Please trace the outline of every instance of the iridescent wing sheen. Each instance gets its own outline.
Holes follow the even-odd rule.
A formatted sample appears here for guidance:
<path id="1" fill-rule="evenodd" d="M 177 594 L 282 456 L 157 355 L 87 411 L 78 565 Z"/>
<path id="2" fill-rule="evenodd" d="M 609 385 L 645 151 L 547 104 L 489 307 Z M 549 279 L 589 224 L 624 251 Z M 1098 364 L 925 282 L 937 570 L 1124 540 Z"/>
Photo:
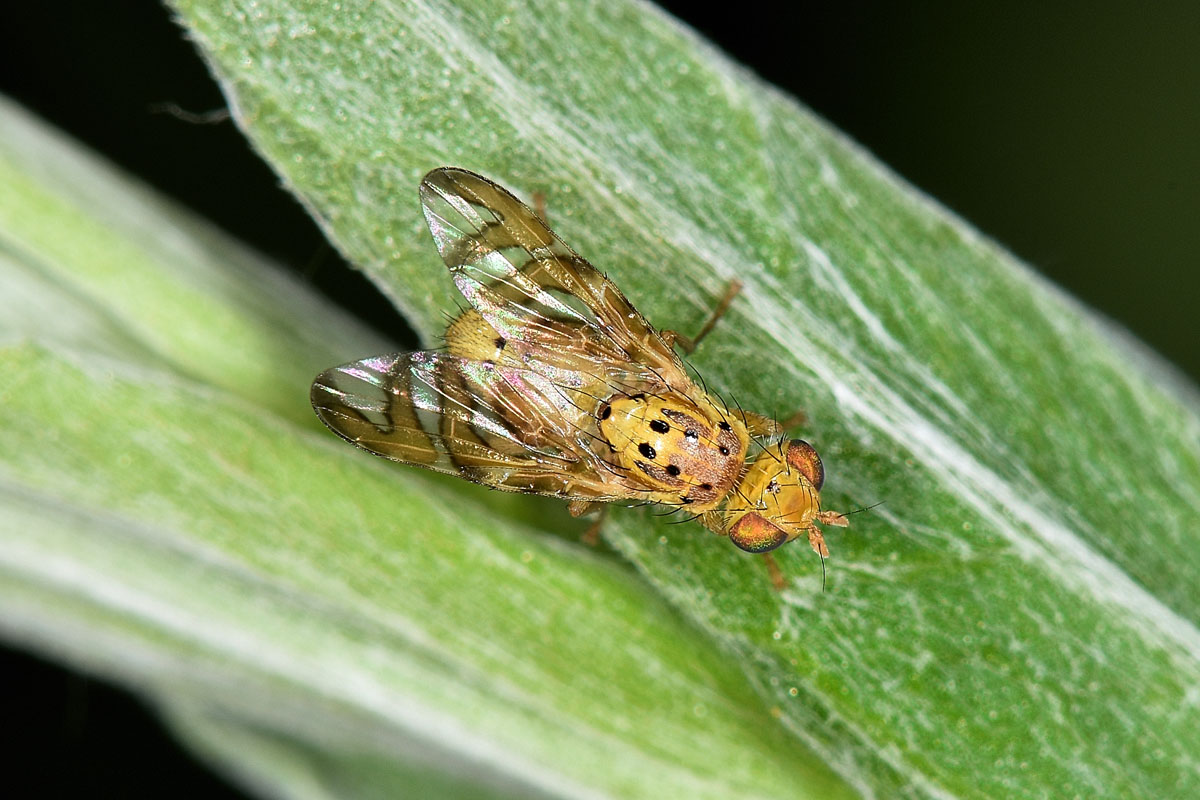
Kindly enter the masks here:
<path id="1" fill-rule="evenodd" d="M 602 459 L 591 445 L 594 435 L 571 422 L 577 415 L 568 397 L 550 380 L 534 372 L 488 362 L 474 361 L 436 352 L 413 352 L 379 356 L 326 370 L 312 383 L 311 402 L 319 417 L 331 430 L 356 446 L 389 459 L 458 476 L 499 489 L 583 500 L 646 499 L 648 491 L 618 466 Z"/>
<path id="2" fill-rule="evenodd" d="M 456 168 L 439 168 L 426 175 L 419 189 L 426 219 L 440 253 L 464 297 L 505 341 L 518 343 L 533 368 L 574 369 L 610 385 L 615 393 L 633 393 L 647 386 L 670 386 L 687 393 L 692 385 L 679 358 L 612 282 L 560 240 L 531 210 L 505 189 L 481 176 Z"/>

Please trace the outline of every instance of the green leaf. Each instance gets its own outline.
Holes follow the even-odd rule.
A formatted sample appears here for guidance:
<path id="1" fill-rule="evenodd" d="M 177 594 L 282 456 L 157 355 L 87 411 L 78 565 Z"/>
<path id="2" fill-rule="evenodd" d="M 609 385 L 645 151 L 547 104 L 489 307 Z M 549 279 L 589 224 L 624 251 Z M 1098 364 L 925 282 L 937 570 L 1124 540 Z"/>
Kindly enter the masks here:
<path id="1" fill-rule="evenodd" d="M 313 296 L 264 259 L 119 174 L 0 98 L 4 124 L 0 153 L 0 342 L 30 336 L 85 358 L 100 356 L 172 370 L 224 388 L 294 420 L 313 421 L 304 391 L 296 391 L 348 345 L 384 348 L 388 345 L 368 333 L 366 327 Z"/>
<path id="2" fill-rule="evenodd" d="M 0 373 L 0 630 L 5 636 L 122 682 L 161 704 L 180 735 L 246 785 L 268 795 L 477 797 L 852 796 L 843 782 L 782 734 L 739 670 L 622 563 L 543 531 L 568 526 L 560 503 L 508 496 L 364 457 L 319 428 L 304 405 L 315 365 L 383 345 L 258 259 L 87 156 L 7 103 L 0 102 Z"/>
<path id="3" fill-rule="evenodd" d="M 1174 796 L 1200 779 L 1198 583 L 1200 576 L 1200 440 L 1196 396 L 1146 353 L 893 175 L 792 101 L 738 69 L 663 15 L 641 4 L 350 2 L 179 2 L 175 5 L 201 45 L 252 141 L 347 253 L 433 338 L 455 295 L 424 234 L 412 188 L 427 169 L 449 163 L 481 172 L 524 194 L 544 192 L 555 228 L 617 281 L 656 325 L 692 331 L 731 278 L 745 281 L 746 291 L 694 361 L 712 387 L 749 408 L 782 414 L 802 406 L 811 420 L 805 432 L 826 458 L 826 506 L 848 510 L 884 501 L 831 541 L 830 587 L 822 594 L 819 565 L 798 546 L 780 556 L 793 586 L 774 595 L 759 564 L 692 526 L 669 527 L 644 513 L 617 514 L 606 534 L 673 603 L 707 631 L 780 716 L 783 730 L 819 753 L 865 794 L 928 796 Z"/>

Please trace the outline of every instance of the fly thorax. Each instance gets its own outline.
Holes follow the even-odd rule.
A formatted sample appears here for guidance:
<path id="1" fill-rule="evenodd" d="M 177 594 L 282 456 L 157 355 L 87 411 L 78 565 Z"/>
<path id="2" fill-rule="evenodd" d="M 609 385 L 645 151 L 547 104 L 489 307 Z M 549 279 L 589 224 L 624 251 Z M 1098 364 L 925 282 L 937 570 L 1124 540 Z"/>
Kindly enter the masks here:
<path id="1" fill-rule="evenodd" d="M 596 413 L 598 427 L 602 438 L 609 448 L 612 459 L 622 468 L 639 474 L 660 490 L 674 495 L 680 504 L 697 513 L 715 507 L 732 490 L 744 462 L 747 444 L 745 435 L 719 416 L 714 420 L 689 399 L 672 393 L 620 395 L 602 403 Z"/>

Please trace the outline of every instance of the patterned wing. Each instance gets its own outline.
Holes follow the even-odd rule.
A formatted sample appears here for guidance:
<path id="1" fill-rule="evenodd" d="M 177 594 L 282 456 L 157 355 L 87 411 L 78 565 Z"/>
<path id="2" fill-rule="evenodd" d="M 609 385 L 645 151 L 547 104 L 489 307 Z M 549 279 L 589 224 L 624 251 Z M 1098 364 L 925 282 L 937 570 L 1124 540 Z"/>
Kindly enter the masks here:
<path id="1" fill-rule="evenodd" d="M 462 294 L 496 332 L 507 341 L 518 342 L 532 357 L 533 369 L 540 363 L 552 369 L 580 369 L 582 359 L 589 362 L 585 370 L 622 392 L 646 385 L 690 386 L 680 359 L 612 282 L 560 240 L 531 210 L 503 188 L 481 176 L 456 168 L 439 168 L 426 175 L 419 189 L 426 219 L 440 253 Z"/>
<path id="2" fill-rule="evenodd" d="M 545 377 L 530 371 L 431 352 L 409 352 L 375 357 L 329 369 L 318 376 L 311 387 L 311 402 L 319 418 L 335 433 L 358 447 L 390 459 L 454 475 L 503 490 L 589 500 L 644 499 L 648 491 L 620 467 L 601 458 L 589 444 L 590 434 L 574 425 L 575 413 L 564 393 Z"/>

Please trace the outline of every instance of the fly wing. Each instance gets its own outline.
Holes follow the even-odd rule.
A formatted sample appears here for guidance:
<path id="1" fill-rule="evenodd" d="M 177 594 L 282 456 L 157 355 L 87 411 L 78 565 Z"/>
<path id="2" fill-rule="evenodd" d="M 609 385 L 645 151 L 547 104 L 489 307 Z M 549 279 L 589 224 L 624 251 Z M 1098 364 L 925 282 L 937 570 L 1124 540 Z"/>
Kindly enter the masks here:
<path id="1" fill-rule="evenodd" d="M 684 390 L 691 385 L 679 358 L 612 282 L 565 244 L 529 208 L 502 187 L 483 177 L 457 168 L 439 168 L 426 175 L 419 189 L 426 219 L 440 253 L 462 294 L 496 332 L 507 341 L 518 342 L 532 355 L 532 367 L 583 370 L 620 391 L 633 392 L 649 385 L 669 385 Z"/>
<path id="2" fill-rule="evenodd" d="M 591 445 L 590 434 L 574 422 L 578 414 L 562 391 L 546 378 L 535 372 L 450 356 L 442 353 L 425 351 L 379 356 L 325 370 L 312 384 L 310 398 L 317 415 L 331 430 L 356 446 L 389 459 L 458 476 L 503 490 L 588 500 L 644 499 L 648 491 L 622 468 L 603 459 Z"/>

